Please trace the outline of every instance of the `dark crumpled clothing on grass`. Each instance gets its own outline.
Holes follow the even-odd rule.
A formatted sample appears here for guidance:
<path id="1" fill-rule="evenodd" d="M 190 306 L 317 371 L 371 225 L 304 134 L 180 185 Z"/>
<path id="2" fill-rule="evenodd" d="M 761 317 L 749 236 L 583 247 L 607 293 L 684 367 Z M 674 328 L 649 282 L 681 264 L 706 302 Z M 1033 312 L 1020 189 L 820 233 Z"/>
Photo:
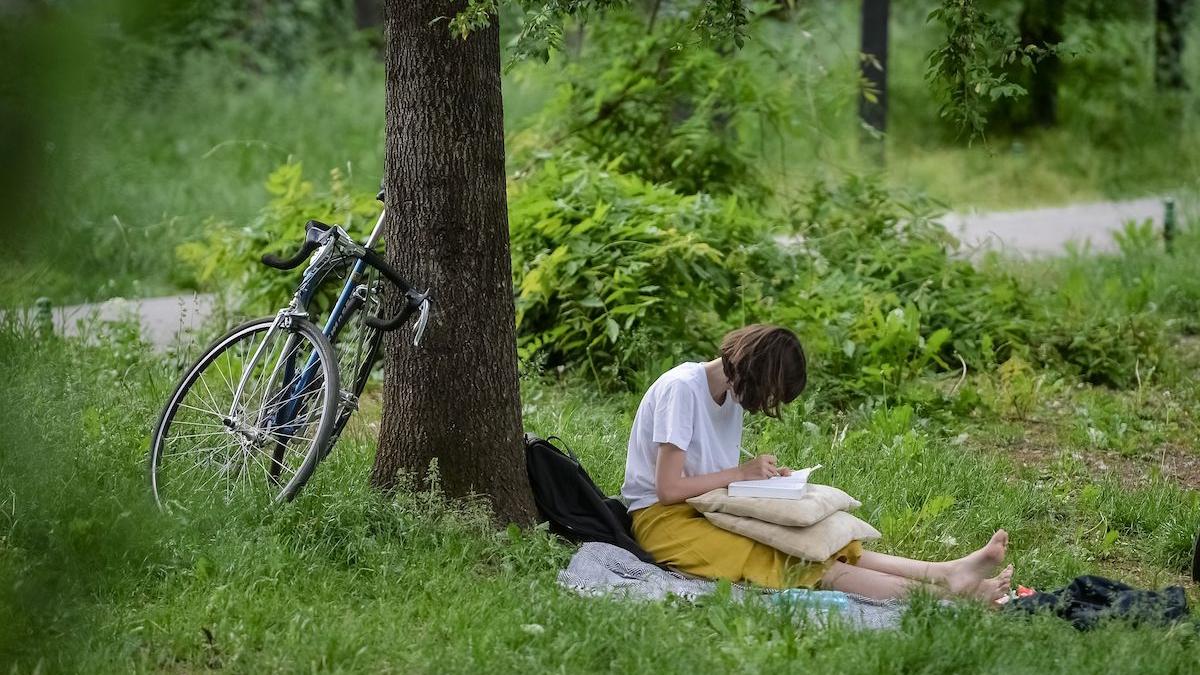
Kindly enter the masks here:
<path id="1" fill-rule="evenodd" d="M 1189 613 L 1186 596 L 1183 587 L 1172 586 L 1160 591 L 1138 589 L 1117 581 L 1097 576 L 1080 576 L 1063 588 L 1017 599 L 1008 605 L 1011 610 L 1030 612 L 1048 611 L 1072 623 L 1077 629 L 1084 630 L 1092 628 L 1102 621 L 1117 618 L 1140 624 L 1163 626 L 1187 617 Z"/>

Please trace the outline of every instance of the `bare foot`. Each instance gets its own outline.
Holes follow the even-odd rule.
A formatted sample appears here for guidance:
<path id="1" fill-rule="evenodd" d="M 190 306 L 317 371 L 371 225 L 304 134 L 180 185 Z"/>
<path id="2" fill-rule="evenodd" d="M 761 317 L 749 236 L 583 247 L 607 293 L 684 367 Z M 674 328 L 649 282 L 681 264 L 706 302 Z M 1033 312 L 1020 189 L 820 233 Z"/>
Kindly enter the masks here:
<path id="1" fill-rule="evenodd" d="M 974 597 L 987 600 L 993 600 L 1006 592 L 1011 582 L 1012 572 L 1011 565 L 996 577 L 989 577 L 1003 562 L 1009 537 L 1004 530 L 998 530 L 984 547 L 960 559 L 947 563 L 946 583 L 953 594 Z M 1004 587 L 997 594 L 992 591 Z"/>
<path id="2" fill-rule="evenodd" d="M 1010 564 L 997 576 L 968 583 L 964 585 L 950 587 L 950 591 L 957 596 L 985 601 L 991 604 L 1010 593 L 1014 568 Z"/>

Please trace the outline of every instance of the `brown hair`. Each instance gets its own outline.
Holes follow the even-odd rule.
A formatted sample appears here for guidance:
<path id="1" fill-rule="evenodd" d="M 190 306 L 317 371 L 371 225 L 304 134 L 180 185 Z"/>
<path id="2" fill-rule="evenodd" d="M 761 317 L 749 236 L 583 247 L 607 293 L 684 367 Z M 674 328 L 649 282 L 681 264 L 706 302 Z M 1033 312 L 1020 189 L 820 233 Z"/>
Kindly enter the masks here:
<path id="1" fill-rule="evenodd" d="M 724 372 L 738 401 L 747 411 L 763 413 L 771 417 L 779 417 L 780 407 L 798 397 L 807 385 L 806 359 L 798 337 L 790 330 L 777 326 L 761 324 L 753 324 L 730 332 L 724 336 L 720 349 Z"/>

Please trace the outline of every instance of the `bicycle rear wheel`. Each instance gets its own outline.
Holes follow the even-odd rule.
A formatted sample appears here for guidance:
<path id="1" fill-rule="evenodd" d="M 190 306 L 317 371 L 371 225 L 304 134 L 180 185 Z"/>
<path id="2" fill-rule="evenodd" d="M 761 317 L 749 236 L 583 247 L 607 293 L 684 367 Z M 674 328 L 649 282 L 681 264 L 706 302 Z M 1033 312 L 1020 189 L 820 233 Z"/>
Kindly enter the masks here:
<path id="1" fill-rule="evenodd" d="M 151 488 L 160 508 L 193 508 L 218 500 L 228 503 L 236 499 L 284 501 L 292 499 L 309 479 L 332 432 L 338 413 L 339 376 L 337 360 L 327 339 L 310 321 L 288 316 L 277 325 L 276 317 L 265 317 L 242 324 L 217 340 L 186 374 L 164 407 L 151 442 L 149 465 Z"/>

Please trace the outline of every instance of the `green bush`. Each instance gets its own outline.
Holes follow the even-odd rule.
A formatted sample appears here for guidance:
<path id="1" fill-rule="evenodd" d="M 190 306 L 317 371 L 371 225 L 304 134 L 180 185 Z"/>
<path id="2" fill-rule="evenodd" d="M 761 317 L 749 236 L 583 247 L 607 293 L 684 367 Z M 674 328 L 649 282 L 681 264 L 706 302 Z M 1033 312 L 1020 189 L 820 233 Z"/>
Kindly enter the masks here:
<path id="1" fill-rule="evenodd" d="M 756 165 L 756 149 L 747 141 L 769 131 L 782 132 L 788 127 L 795 102 L 791 93 L 794 65 L 768 48 L 749 46 L 739 51 L 721 42 L 692 44 L 683 49 L 680 42 L 693 39 L 687 17 L 671 17 L 667 12 L 651 31 L 641 17 L 632 12 L 616 12 L 588 25 L 586 40 L 587 57 L 569 61 L 563 71 L 558 95 L 541 119 L 543 144 L 569 141 L 572 148 L 602 162 L 622 158 L 622 168 L 652 182 L 667 184 L 683 193 L 736 194 L 758 200 L 767 197 L 767 187 Z"/>
<path id="2" fill-rule="evenodd" d="M 547 365 L 585 366 L 596 379 L 613 381 L 647 363 L 647 359 L 664 354 L 713 354 L 723 326 L 746 313 L 742 289 L 751 284 L 773 289 L 785 281 L 785 256 L 766 236 L 764 228 L 738 199 L 684 194 L 619 170 L 617 161 L 601 166 L 580 156 L 570 154 L 540 160 L 529 173 L 515 177 L 510 186 L 510 221 L 519 346 L 527 359 L 539 354 Z"/>
<path id="3" fill-rule="evenodd" d="M 851 178 L 836 186 L 817 184 L 795 204 L 788 215 L 799 254 L 794 283 L 771 302 L 760 303 L 763 319 L 789 325 L 801 333 L 823 376 L 822 389 L 837 400 L 897 396 L 911 381 L 931 372 L 961 369 L 990 370 L 1027 344 L 1028 325 L 1025 294 L 1015 278 L 988 264 L 978 267 L 957 253 L 957 243 L 936 220 L 936 204 L 883 189 L 875 180 Z"/>
<path id="4" fill-rule="evenodd" d="M 277 168 L 267 179 L 266 188 L 272 199 L 255 220 L 243 226 L 227 223 L 211 223 L 203 238 L 178 245 L 176 256 L 199 285 L 226 290 L 242 312 L 259 314 L 272 311 L 286 304 L 298 283 L 297 276 L 266 267 L 259 261 L 264 253 L 292 253 L 304 238 L 304 224 L 310 219 L 341 225 L 356 241 L 365 239 L 381 208 L 371 194 L 352 191 L 340 169 L 330 171 L 330 184 L 327 190 L 319 191 L 311 181 L 304 180 L 302 165 L 297 162 L 289 162 Z"/>
<path id="5" fill-rule="evenodd" d="M 836 186 L 815 185 L 788 215 L 798 239 L 797 273 L 792 286 L 753 306 L 761 308 L 758 317 L 792 326 L 802 333 L 824 376 L 823 389 L 836 400 L 923 396 L 907 387 L 929 373 L 961 370 L 990 372 L 1016 356 L 1039 366 L 1069 372 L 1088 382 L 1118 387 L 1129 387 L 1141 373 L 1155 369 L 1162 360 L 1164 320 L 1150 300 L 1152 292 L 1118 278 L 1097 279 L 1098 267 L 1073 258 L 1064 269 L 1044 279 L 1019 278 L 1000 258 L 992 257 L 973 263 L 937 221 L 934 204 L 883 188 L 872 180 L 851 178 Z M 1141 265 L 1140 278 L 1159 262 L 1162 254 L 1146 254 L 1142 245 L 1140 263 L 1133 262 L 1129 253 L 1117 266 Z"/>
<path id="6" fill-rule="evenodd" d="M 821 377 L 814 382 L 831 401 L 841 404 L 864 399 L 946 403 L 928 375 L 991 372 L 1013 358 L 1097 384 L 1126 388 L 1161 366 L 1165 320 L 1157 302 L 1174 302 L 1182 310 L 1195 302 L 1178 258 L 1164 254 L 1152 235 L 1133 227 L 1121 237 L 1124 253 L 1095 262 L 1078 256 L 1022 274 L 996 257 L 972 262 L 936 219 L 936 203 L 886 189 L 873 179 L 851 177 L 836 185 L 817 184 L 781 214 L 736 198 L 684 193 L 623 170 L 619 158 L 603 165 L 576 153 L 535 155 L 526 170 L 515 173 L 509 183 L 510 228 L 519 352 L 523 360 L 538 367 L 583 368 L 593 380 L 633 386 L 640 371 L 661 370 L 683 358 L 711 357 L 723 332 L 754 320 L 784 324 L 799 332 Z M 378 211 L 371 194 L 352 191 L 337 170 L 324 192 L 303 179 L 300 164 L 288 163 L 276 170 L 266 183 L 272 202 L 248 226 L 217 225 L 201 240 L 179 246 L 178 255 L 201 284 L 230 288 L 243 311 L 262 313 L 286 302 L 297 279 L 258 264 L 262 252 L 292 250 L 308 217 L 342 224 L 361 239 Z M 793 239 L 780 243 L 773 235 L 791 230 Z M 1192 246 L 1189 232 L 1177 245 Z"/>
<path id="7" fill-rule="evenodd" d="M 1171 252 L 1166 251 L 1162 238 L 1152 222 L 1147 221 L 1139 223 L 1128 222 L 1122 231 L 1113 233 L 1119 252 L 1097 254 L 1090 251 L 1077 251 L 1055 264 L 1052 277 L 1047 283 L 1062 284 L 1061 278 L 1074 285 L 1076 295 L 1083 291 L 1104 294 L 1106 301 L 1126 312 L 1158 312 L 1171 321 L 1177 322 L 1185 332 L 1200 333 L 1200 276 L 1195 274 L 1193 261 L 1200 255 L 1200 229 L 1195 222 L 1182 224 L 1173 242 Z"/>
<path id="8" fill-rule="evenodd" d="M 1087 382 L 1123 388 L 1132 386 L 1164 367 L 1165 338 L 1171 331 L 1196 332 L 1198 325 L 1196 317 L 1200 309 L 1200 285 L 1191 262 L 1200 251 L 1200 236 L 1194 227 L 1181 227 L 1172 251 L 1168 252 L 1151 222 L 1131 223 L 1115 235 L 1119 252 L 1098 254 L 1086 249 L 1073 251 L 1065 258 L 1025 270 L 1028 285 L 1037 292 L 1036 330 L 1030 341 L 1038 347 L 1042 361 L 1057 361 Z"/>
<path id="9" fill-rule="evenodd" d="M 1076 269 L 1062 276 L 1054 290 L 1042 289 L 1039 295 L 1042 301 L 1037 308 L 1037 325 L 1031 341 L 1042 364 L 1060 364 L 1086 382 L 1123 388 L 1135 384 L 1139 374 L 1152 373 L 1160 364 L 1164 350 L 1162 342 L 1163 320 L 1156 312 L 1122 307 L 1130 291 L 1137 294 L 1137 289 L 1128 289 L 1112 278 L 1099 285 Z"/>

